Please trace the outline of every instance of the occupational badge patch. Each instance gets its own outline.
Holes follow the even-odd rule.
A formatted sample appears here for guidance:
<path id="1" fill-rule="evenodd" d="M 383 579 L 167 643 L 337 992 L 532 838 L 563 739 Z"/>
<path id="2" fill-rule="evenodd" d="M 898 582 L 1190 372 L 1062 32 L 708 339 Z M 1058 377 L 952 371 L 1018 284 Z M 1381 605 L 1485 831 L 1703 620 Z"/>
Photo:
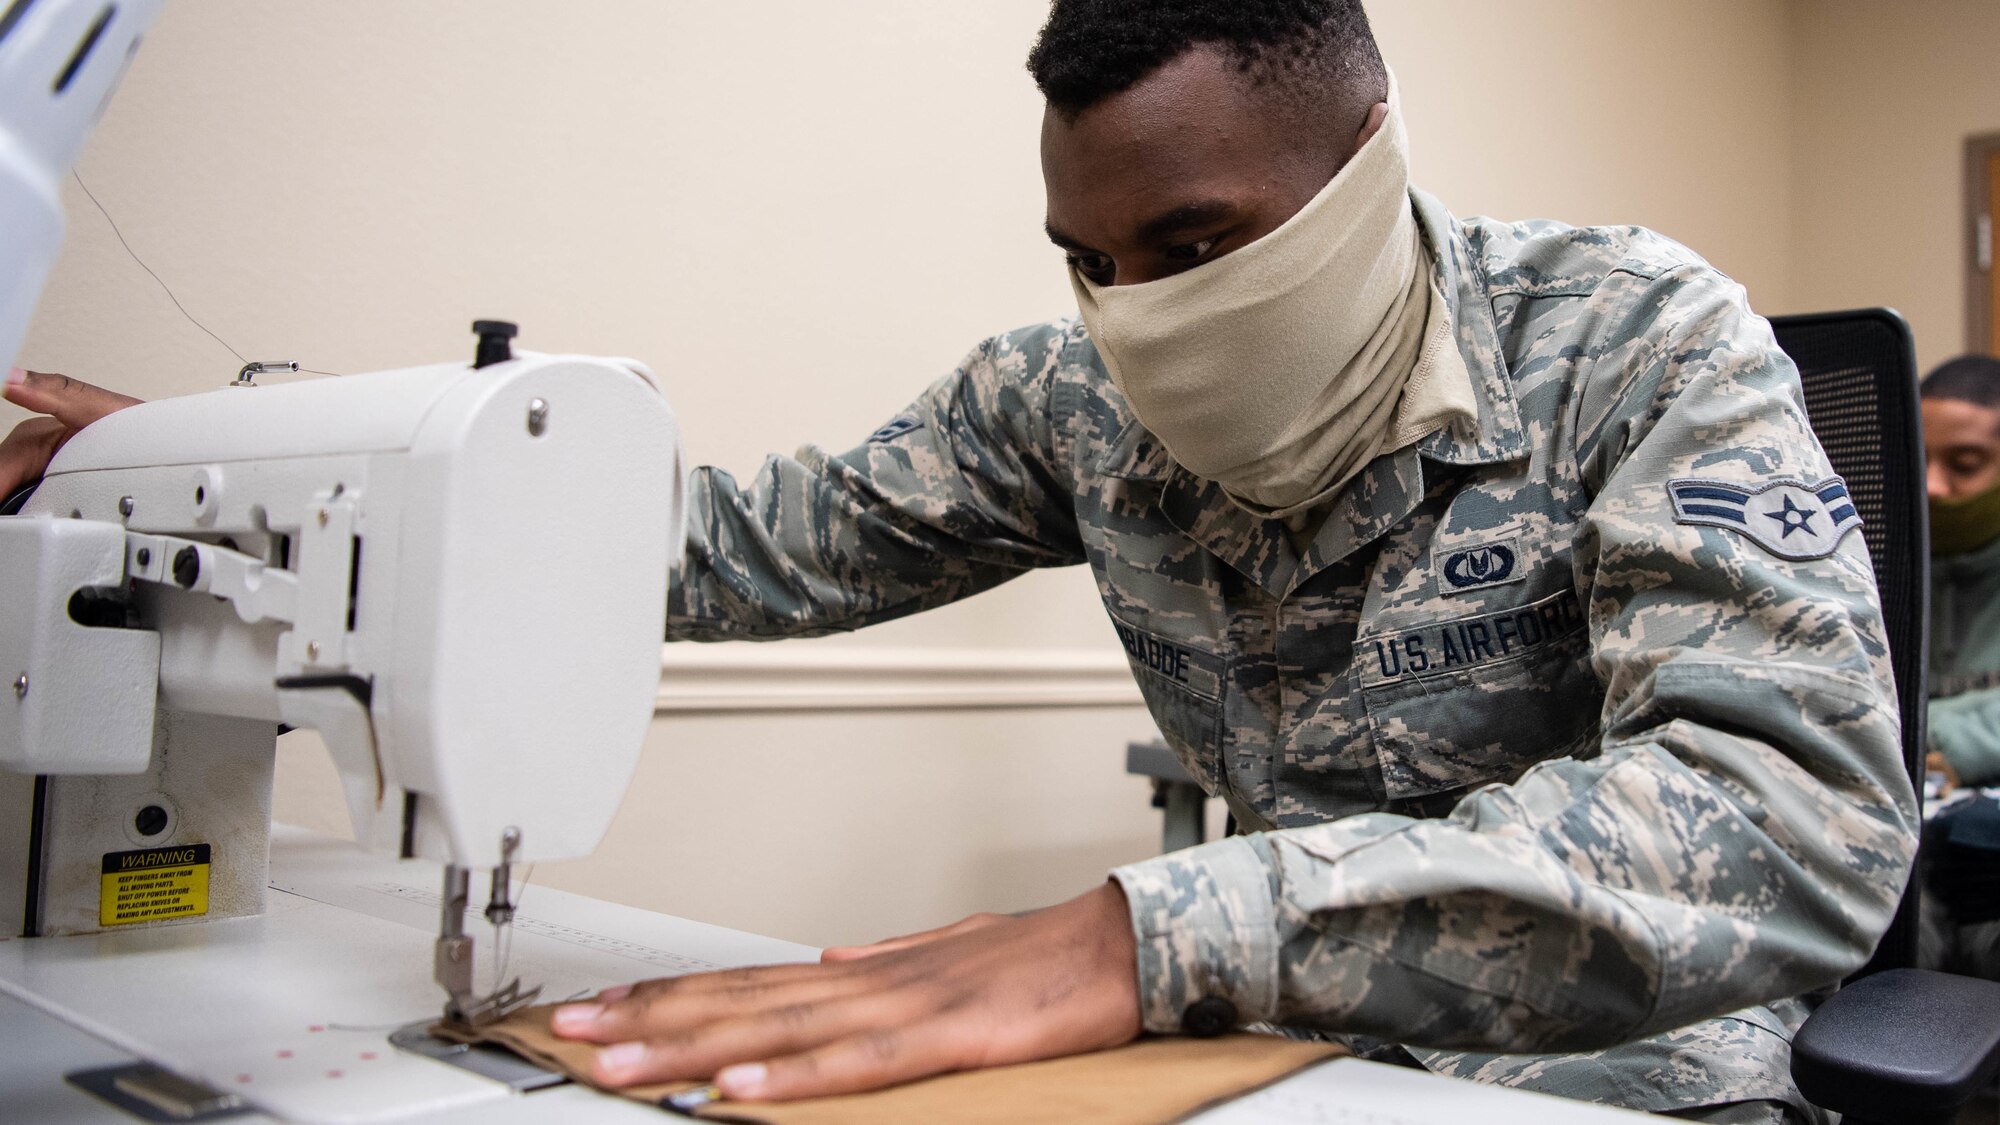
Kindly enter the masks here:
<path id="1" fill-rule="evenodd" d="M 1441 592 L 1448 595 L 1495 586 L 1518 580 L 1525 576 L 1517 565 L 1518 559 L 1513 540 L 1509 539 L 1484 542 L 1445 554 L 1442 569 Z"/>
<path id="2" fill-rule="evenodd" d="M 1862 524 L 1843 480 L 1834 476 L 1814 485 L 1795 478 L 1781 478 L 1753 486 L 1726 481 L 1694 479 L 1671 480 L 1668 485 L 1677 523 L 1721 528 L 1743 535 L 1774 556 L 1791 561 L 1807 561 L 1831 556 L 1848 533 Z"/>

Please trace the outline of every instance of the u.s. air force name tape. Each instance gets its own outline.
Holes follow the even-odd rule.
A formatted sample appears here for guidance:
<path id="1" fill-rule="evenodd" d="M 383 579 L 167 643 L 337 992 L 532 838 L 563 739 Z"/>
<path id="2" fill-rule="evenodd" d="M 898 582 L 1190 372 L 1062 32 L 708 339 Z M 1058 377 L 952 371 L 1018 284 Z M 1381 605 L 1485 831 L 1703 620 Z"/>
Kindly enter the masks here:
<path id="1" fill-rule="evenodd" d="M 1738 533 L 1776 557 L 1792 561 L 1807 561 L 1831 556 L 1845 536 L 1862 523 L 1843 480 L 1833 476 L 1813 485 L 1796 478 L 1778 478 L 1754 485 L 1707 479 L 1680 479 L 1668 483 L 1677 523 L 1710 526 Z"/>

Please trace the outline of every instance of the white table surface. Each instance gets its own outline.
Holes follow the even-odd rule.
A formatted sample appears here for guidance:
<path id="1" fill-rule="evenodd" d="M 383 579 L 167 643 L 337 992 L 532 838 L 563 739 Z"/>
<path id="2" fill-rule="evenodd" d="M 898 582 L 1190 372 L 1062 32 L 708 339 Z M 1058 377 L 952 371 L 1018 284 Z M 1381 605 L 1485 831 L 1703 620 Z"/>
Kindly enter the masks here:
<path id="1" fill-rule="evenodd" d="M 520 1094 L 492 1081 L 389 1046 L 390 1030 L 436 1013 L 443 997 L 429 977 L 438 906 L 436 864 L 379 857 L 336 839 L 280 826 L 274 828 L 269 906 L 263 917 L 73 937 L 0 940 L 0 1122 L 45 1125 L 128 1125 L 134 1119 L 62 1081 L 68 1072 L 142 1058 L 223 1089 L 237 1090 L 262 1112 L 226 1119 L 246 1123 L 513 1125 L 548 1121 L 661 1124 L 661 1112 L 573 1085 Z M 814 959 L 813 948 L 532 886 L 521 895 L 507 968 L 555 999 L 635 979 L 724 967 Z M 1465 1125 L 1608 1125 L 1637 1116 L 1352 1060 L 1339 1059 L 1194 1119 L 1198 1125 Z M 482 988 L 496 967 L 490 930 L 475 926 Z"/>

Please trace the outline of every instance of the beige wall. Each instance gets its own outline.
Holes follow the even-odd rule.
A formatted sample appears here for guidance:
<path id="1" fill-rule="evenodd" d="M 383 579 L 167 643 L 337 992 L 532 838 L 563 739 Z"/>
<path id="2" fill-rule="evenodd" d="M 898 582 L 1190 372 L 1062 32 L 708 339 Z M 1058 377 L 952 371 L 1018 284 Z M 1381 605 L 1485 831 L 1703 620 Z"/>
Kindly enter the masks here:
<path id="1" fill-rule="evenodd" d="M 766 450 L 851 442 L 889 417 L 984 334 L 1071 310 L 1056 253 L 1039 239 L 1038 100 L 1020 65 L 1044 0 L 885 0 L 839 5 L 786 0 L 748 11 L 722 4 L 210 0 L 170 5 L 81 162 L 82 174 L 190 310 L 249 355 L 348 373 L 470 354 L 466 323 L 478 315 L 520 319 L 526 347 L 633 354 L 662 371 L 696 457 L 747 474 Z M 663 715 L 619 824 L 600 855 L 536 879 L 813 943 L 854 940 L 1070 894 L 1153 846 L 1156 821 L 1142 785 L 1121 775 L 1121 742 L 1149 729 L 1137 706 Z M 1689 0 L 1671 5 L 1595 0 L 1377 0 L 1373 16 L 1406 92 L 1418 179 L 1460 212 L 1651 224 L 1696 246 L 1772 309 L 1796 306 L 1800 231 L 1822 235 L 1794 163 L 1820 151 L 1788 137 L 1831 136 L 1792 65 L 1817 5 L 1773 0 Z M 70 237 L 21 360 L 155 396 L 218 386 L 238 361 L 183 320 L 73 189 Z M 1039 574 L 964 605 L 862 636 L 782 646 L 826 663 L 848 646 L 967 659 L 999 652 L 1015 667 L 1117 655 L 1085 573 Z M 330 820 L 323 759 L 299 734 L 287 739 L 280 806 L 294 818 Z M 1870 5 L 1832 5 L 1858 26 Z"/>
<path id="2" fill-rule="evenodd" d="M 1802 309 L 1886 304 L 1899 308 L 1912 324 L 1920 365 L 1926 369 L 1967 349 L 1964 272 L 1969 241 L 1964 196 L 1963 146 L 1967 136 L 2000 132 L 2000 5 L 1990 0 L 1922 0 L 1893 4 L 1861 0 L 1800 0 L 1796 7 L 1793 96 L 1800 109 L 1794 149 L 1793 300 Z"/>
<path id="3" fill-rule="evenodd" d="M 1386 56 L 1401 78 L 1412 137 L 1413 177 L 1458 213 L 1651 226 L 1693 247 L 1747 286 L 1759 308 L 1785 304 L 1789 271 L 1789 5 L 1783 0 L 1505 0 L 1378 0 L 1367 6 Z"/>

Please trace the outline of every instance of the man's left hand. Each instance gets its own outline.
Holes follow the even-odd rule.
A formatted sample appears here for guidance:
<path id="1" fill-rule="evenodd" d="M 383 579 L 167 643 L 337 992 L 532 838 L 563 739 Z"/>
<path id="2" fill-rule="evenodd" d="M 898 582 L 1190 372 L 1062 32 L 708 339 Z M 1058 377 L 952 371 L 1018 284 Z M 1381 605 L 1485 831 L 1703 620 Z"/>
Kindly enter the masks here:
<path id="1" fill-rule="evenodd" d="M 658 980 L 607 990 L 596 1001 L 558 1008 L 551 1027 L 561 1037 L 609 1045 L 597 1054 L 593 1077 L 609 1087 L 708 1077 L 732 1100 L 777 1101 L 869 1090 L 945 1072 L 1016 1063 L 1107 1048 L 1132 1040 L 1140 1032 L 1135 943 L 1123 892 L 1109 883 L 1060 905 L 1016 917 L 982 915 L 943 929 L 860 948 L 827 951 L 820 964 L 771 966 Z"/>

